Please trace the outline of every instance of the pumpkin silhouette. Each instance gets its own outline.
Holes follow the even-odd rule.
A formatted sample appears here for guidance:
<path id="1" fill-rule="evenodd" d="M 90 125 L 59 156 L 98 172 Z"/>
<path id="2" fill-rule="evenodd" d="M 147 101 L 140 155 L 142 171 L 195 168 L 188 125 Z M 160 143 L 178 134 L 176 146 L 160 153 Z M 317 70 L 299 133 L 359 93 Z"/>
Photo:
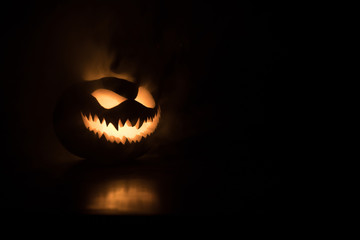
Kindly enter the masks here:
<path id="1" fill-rule="evenodd" d="M 111 159 L 124 160 L 138 157 L 146 151 L 149 147 L 149 140 L 159 124 L 160 116 L 160 108 L 150 92 L 144 87 L 125 80 L 112 77 L 107 77 L 98 80 L 79 83 L 66 90 L 57 103 L 54 114 L 54 127 L 57 135 L 64 147 L 74 154 L 84 158 Z"/>

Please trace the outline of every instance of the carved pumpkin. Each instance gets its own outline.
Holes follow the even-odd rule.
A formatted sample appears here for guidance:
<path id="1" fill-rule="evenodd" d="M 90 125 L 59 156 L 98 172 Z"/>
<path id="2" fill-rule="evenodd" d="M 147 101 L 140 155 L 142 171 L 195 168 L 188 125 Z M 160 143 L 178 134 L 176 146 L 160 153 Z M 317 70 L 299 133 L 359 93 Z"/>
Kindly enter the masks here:
<path id="1" fill-rule="evenodd" d="M 160 118 L 160 108 L 150 92 L 144 87 L 125 80 L 112 77 L 107 77 L 98 80 L 87 82 L 83 82 L 68 89 L 60 99 L 56 107 L 54 115 L 54 125 L 56 133 L 64 146 L 71 152 L 79 156 L 89 158 L 105 158 L 126 159 L 135 157 L 140 155 L 149 147 L 148 140 L 158 126 Z"/>

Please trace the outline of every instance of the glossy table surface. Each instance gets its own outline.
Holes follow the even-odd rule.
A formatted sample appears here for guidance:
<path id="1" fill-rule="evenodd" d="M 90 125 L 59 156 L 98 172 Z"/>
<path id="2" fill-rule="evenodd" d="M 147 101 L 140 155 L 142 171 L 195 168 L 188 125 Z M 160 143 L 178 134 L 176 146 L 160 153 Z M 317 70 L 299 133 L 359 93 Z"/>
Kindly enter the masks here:
<path id="1" fill-rule="evenodd" d="M 271 180 L 266 175 L 266 170 L 262 167 L 250 168 L 244 160 L 240 169 L 229 169 L 217 159 L 197 159 L 190 156 L 188 160 L 183 158 L 187 156 L 172 155 L 161 158 L 157 156 L 145 156 L 141 159 L 127 163 L 112 165 L 105 165 L 93 164 L 85 159 L 63 167 L 56 173 L 42 170 L 18 171 L 4 175 L 1 207 L 4 212 L 66 214 L 105 215 L 187 215 L 198 214 L 203 215 L 224 214 L 263 213 L 272 209 L 273 200 L 271 198 Z"/>

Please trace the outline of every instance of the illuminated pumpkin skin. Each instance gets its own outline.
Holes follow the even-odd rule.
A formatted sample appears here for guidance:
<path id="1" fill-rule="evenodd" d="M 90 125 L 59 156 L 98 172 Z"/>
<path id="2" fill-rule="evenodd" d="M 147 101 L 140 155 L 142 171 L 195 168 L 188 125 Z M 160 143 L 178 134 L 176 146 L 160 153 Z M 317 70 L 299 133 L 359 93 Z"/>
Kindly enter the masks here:
<path id="1" fill-rule="evenodd" d="M 135 158 L 141 155 L 149 149 L 149 141 L 153 135 L 158 122 L 153 126 L 154 130 L 139 139 L 134 140 L 128 139 L 123 142 L 117 142 L 113 138 L 111 142 L 106 134 L 97 134 L 95 130 L 91 131 L 85 124 L 84 115 L 88 120 L 89 114 L 93 117 L 97 116 L 102 123 L 104 118 L 107 125 L 111 124 L 118 129 L 119 119 L 124 125 L 128 119 L 132 126 L 136 126 L 137 122 L 145 126 L 147 122 L 157 119 L 160 120 L 160 108 L 155 99 L 151 96 L 153 102 L 141 104 L 141 96 L 147 96 L 143 93 L 148 91 L 134 83 L 121 79 L 110 77 L 92 81 L 79 83 L 65 91 L 59 100 L 55 109 L 54 116 L 54 127 L 57 135 L 64 147 L 74 154 L 81 157 L 100 160 L 127 160 Z M 103 92 L 106 98 L 108 91 L 119 98 L 105 106 L 99 97 Z M 120 104 L 115 102 L 119 100 Z"/>

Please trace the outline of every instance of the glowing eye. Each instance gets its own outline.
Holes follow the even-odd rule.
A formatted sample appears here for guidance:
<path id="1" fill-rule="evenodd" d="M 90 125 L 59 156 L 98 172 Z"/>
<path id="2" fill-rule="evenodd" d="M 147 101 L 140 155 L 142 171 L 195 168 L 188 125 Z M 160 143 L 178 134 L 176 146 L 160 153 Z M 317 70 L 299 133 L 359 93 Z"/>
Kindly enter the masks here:
<path id="1" fill-rule="evenodd" d="M 94 91 L 91 95 L 96 98 L 96 99 L 101 106 L 107 109 L 110 109 L 118 105 L 124 101 L 127 100 L 126 98 L 121 96 L 114 92 L 106 89 L 98 89 Z"/>
<path id="2" fill-rule="evenodd" d="M 150 108 L 154 108 L 155 106 L 155 102 L 151 94 L 148 90 L 143 87 L 139 87 L 138 93 L 136 98 L 135 99 L 136 101 L 140 103 L 146 107 Z"/>

